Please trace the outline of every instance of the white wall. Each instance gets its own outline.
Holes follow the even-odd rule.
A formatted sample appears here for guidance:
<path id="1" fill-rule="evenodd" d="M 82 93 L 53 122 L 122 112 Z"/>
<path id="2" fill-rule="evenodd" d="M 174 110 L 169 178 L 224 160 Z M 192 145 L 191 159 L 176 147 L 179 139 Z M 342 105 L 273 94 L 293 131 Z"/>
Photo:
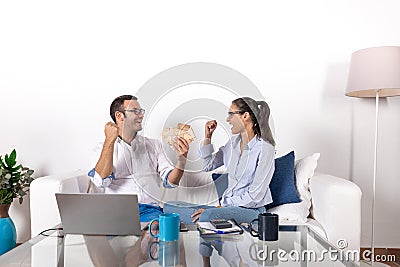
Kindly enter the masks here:
<path id="1" fill-rule="evenodd" d="M 278 1 L 137 1 L 69 1 L 65 2 L 38 0 L 34 1 L 0 1 L 0 91 L 1 123 L 0 154 L 8 153 L 16 147 L 21 162 L 36 170 L 36 177 L 79 169 L 88 169 L 94 164 L 93 147 L 103 136 L 103 125 L 108 119 L 108 106 L 113 97 L 127 93 L 134 94 L 139 87 L 154 75 L 172 66 L 190 62 L 215 62 L 236 69 L 252 80 L 266 97 L 274 116 L 279 156 L 293 149 L 299 157 L 320 151 L 318 170 L 353 180 L 363 189 L 363 228 L 362 245 L 368 246 L 370 238 L 370 217 L 373 151 L 374 100 L 346 98 L 344 94 L 350 57 L 353 51 L 371 46 L 400 45 L 399 24 L 400 2 L 396 0 Z M 400 246 L 399 216 L 400 197 L 397 192 L 400 188 L 398 156 L 400 149 L 400 98 L 381 100 L 377 200 L 377 246 Z"/>

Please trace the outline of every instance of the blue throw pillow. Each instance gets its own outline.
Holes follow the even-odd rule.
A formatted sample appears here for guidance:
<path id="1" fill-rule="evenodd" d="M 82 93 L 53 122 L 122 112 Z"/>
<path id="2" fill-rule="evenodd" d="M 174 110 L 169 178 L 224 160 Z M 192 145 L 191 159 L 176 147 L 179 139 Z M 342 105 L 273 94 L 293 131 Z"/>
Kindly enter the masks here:
<path id="1" fill-rule="evenodd" d="M 280 205 L 290 203 L 296 203 L 301 202 L 297 192 L 295 183 L 294 162 L 295 156 L 293 151 L 285 155 L 275 159 L 275 170 L 271 181 L 269 186 L 272 196 L 273 202 L 265 206 L 267 210 Z"/>
<path id="2" fill-rule="evenodd" d="M 221 200 L 223 194 L 228 187 L 228 175 L 227 173 L 223 174 L 213 173 L 212 176 L 212 178 L 214 182 L 219 200 Z"/>

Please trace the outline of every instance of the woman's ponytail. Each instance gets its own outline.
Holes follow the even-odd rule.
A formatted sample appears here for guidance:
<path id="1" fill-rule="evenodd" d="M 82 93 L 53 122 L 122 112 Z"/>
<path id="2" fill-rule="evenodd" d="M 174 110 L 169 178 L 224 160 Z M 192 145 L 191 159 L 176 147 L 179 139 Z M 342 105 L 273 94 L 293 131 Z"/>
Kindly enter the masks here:
<path id="1" fill-rule="evenodd" d="M 270 110 L 268 104 L 264 101 L 257 101 L 257 105 L 258 105 L 260 111 L 257 119 L 259 126 L 261 137 L 263 139 L 268 142 L 274 146 L 275 146 L 275 141 L 273 137 L 272 132 L 269 125 Z"/>

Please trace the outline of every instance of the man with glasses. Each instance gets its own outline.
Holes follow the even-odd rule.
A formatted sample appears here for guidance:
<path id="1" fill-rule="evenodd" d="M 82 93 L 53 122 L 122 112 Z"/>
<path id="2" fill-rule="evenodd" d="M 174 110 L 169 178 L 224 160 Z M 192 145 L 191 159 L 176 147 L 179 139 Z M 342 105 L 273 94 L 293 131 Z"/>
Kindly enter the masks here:
<path id="1" fill-rule="evenodd" d="M 162 196 L 162 186 L 166 188 L 173 188 L 179 185 L 180 180 L 183 174 L 189 145 L 184 138 L 179 137 L 173 145 L 177 159 L 177 163 L 174 168 L 167 159 L 163 151 L 162 145 L 159 141 L 136 134 L 142 129 L 142 121 L 144 117 L 145 110 L 141 108 L 137 98 L 131 95 L 123 95 L 115 98 L 110 107 L 110 115 L 113 121 L 106 124 L 104 129 L 105 135 L 105 139 L 99 159 L 95 167 L 88 174 L 93 182 L 98 188 L 102 188 L 105 193 L 114 193 L 137 194 L 139 202 L 140 220 L 145 222 L 157 217 L 163 212 L 159 206 Z"/>

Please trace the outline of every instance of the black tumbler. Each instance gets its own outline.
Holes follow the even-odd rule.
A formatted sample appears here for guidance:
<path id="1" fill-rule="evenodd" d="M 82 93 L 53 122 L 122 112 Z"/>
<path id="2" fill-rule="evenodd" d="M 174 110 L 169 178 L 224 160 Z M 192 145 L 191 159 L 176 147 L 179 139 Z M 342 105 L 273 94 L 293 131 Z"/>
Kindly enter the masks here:
<path id="1" fill-rule="evenodd" d="M 279 223 L 279 218 L 277 214 L 267 213 L 260 213 L 257 219 L 252 220 L 250 223 L 250 234 L 255 237 L 259 237 L 259 240 L 266 241 L 277 241 L 278 239 Z M 253 228 L 253 223 L 257 221 L 258 221 L 258 228 L 256 232 Z"/>

